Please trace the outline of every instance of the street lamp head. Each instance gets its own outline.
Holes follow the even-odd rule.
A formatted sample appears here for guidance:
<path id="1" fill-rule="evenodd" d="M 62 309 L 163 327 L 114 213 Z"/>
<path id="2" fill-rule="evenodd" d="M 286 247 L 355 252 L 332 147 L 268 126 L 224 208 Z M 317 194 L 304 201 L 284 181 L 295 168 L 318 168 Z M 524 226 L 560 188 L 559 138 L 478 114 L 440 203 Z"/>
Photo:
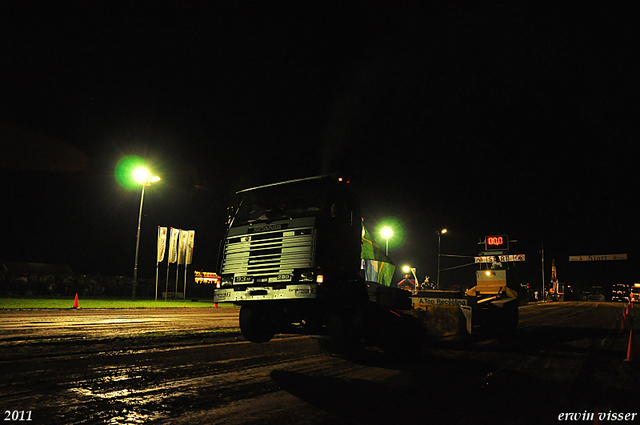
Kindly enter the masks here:
<path id="1" fill-rule="evenodd" d="M 132 172 L 132 177 L 135 182 L 139 184 L 146 185 L 160 181 L 162 179 L 158 176 L 151 176 L 150 172 L 145 166 L 140 166 L 135 168 Z"/>
<path id="2" fill-rule="evenodd" d="M 150 174 L 149 170 L 145 167 L 141 166 L 135 168 L 132 172 L 132 176 L 133 180 L 140 184 L 144 184 L 148 182 L 150 178 Z"/>
<path id="3" fill-rule="evenodd" d="M 381 235 L 384 239 L 388 239 L 387 240 L 393 236 L 393 230 L 389 227 L 385 227 L 381 229 Z"/>
<path id="4" fill-rule="evenodd" d="M 444 227 L 441 231 L 441 234 L 443 234 L 447 233 L 447 229 L 445 228 Z"/>

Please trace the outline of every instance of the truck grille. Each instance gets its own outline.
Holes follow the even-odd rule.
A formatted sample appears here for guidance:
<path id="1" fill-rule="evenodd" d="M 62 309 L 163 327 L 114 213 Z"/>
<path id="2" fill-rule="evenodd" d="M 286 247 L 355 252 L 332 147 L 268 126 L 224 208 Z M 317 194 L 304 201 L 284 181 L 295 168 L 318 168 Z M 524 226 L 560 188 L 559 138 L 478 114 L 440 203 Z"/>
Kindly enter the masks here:
<path id="1" fill-rule="evenodd" d="M 295 268 L 311 268 L 313 264 L 313 256 L 315 240 L 314 228 L 305 228 L 289 229 L 282 231 L 267 232 L 256 234 L 250 234 L 248 228 L 246 233 L 235 235 L 226 239 L 222 269 L 222 274 L 232 274 L 236 276 L 275 277 L 292 274 Z"/>

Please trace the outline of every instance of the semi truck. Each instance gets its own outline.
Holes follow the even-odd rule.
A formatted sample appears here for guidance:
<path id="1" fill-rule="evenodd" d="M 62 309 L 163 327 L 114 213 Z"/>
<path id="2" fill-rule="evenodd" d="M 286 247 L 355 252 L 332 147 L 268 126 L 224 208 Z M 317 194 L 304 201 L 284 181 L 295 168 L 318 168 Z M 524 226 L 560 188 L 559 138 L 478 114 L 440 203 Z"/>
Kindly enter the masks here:
<path id="1" fill-rule="evenodd" d="M 242 190 L 236 193 L 242 197 L 237 207 L 233 208 L 221 251 L 220 272 L 220 288 L 215 290 L 214 303 L 231 302 L 240 306 L 239 322 L 242 333 L 247 340 L 258 343 L 267 342 L 277 333 L 298 333 L 318 336 L 322 347 L 335 350 L 346 350 L 395 332 L 389 329 L 403 314 L 396 312 L 411 309 L 410 292 L 366 281 L 361 275 L 361 248 L 363 228 L 359 202 L 345 180 L 333 175 L 325 175 L 276 183 Z"/>
<path id="2" fill-rule="evenodd" d="M 376 345 L 388 351 L 394 351 L 417 347 L 426 336 L 444 336 L 461 333 L 471 334 L 486 317 L 509 317 L 513 324 L 513 315 L 486 315 L 485 310 L 510 311 L 514 303 L 504 299 L 504 289 L 480 290 L 471 294 L 415 293 L 367 280 L 361 275 L 363 226 L 358 199 L 345 180 L 331 174 L 276 183 L 242 190 L 236 193 L 241 197 L 237 206 L 230 209 L 228 225 L 221 250 L 220 271 L 220 287 L 214 291 L 214 303 L 230 302 L 240 306 L 239 322 L 242 334 L 247 340 L 257 343 L 269 342 L 278 333 L 297 333 L 317 336 L 322 348 L 332 351 L 350 351 L 366 345 Z"/>

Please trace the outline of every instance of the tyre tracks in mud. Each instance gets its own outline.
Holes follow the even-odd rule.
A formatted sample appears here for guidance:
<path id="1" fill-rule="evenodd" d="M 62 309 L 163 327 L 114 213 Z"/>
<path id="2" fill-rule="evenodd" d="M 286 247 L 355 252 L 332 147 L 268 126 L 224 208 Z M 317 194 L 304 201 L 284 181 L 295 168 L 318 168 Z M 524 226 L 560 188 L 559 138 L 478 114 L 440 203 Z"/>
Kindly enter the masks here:
<path id="1" fill-rule="evenodd" d="M 429 347 L 425 353 L 404 361 L 391 360 L 377 350 L 367 350 L 361 357 L 345 359 L 322 352 L 313 338 L 287 335 L 263 344 L 246 343 L 237 328 L 204 330 L 199 327 L 172 328 L 164 332 L 138 332 L 132 336 L 102 337 L 89 333 L 49 340 L 28 338 L 0 341 L 0 365 L 5 379 L 0 385 L 0 407 L 9 410 L 31 410 L 34 423 L 60 424 L 77 423 L 133 424 L 138 423 L 188 424 L 197 423 L 234 424 L 315 424 L 420 423 L 548 423 L 566 409 L 632 409 L 629 389 L 638 378 L 634 365 L 622 363 L 621 335 L 612 328 L 617 321 L 617 306 L 573 304 L 523 307 L 521 326 L 514 339 L 503 341 L 479 341 L 461 346 Z M 528 412 L 530 400 L 517 394 L 544 394 L 545 408 Z M 592 392 L 585 398 L 584 390 Z"/>
<path id="2" fill-rule="evenodd" d="M 75 345 L 63 344 L 32 343 L 15 346 L 10 356 L 6 347 L 0 361 L 0 368 L 6 371 L 0 393 L 0 405 L 7 409 L 33 411 L 34 423 L 129 423 L 168 422 L 191 411 L 209 410 L 233 401 L 255 397 L 279 390 L 269 374 L 275 369 L 325 375 L 345 368 L 344 360 L 332 357 L 320 351 L 315 341 L 307 337 L 280 337 L 267 344 L 257 345 L 244 341 L 239 333 L 232 332 L 200 333 L 125 339 L 78 341 Z"/>

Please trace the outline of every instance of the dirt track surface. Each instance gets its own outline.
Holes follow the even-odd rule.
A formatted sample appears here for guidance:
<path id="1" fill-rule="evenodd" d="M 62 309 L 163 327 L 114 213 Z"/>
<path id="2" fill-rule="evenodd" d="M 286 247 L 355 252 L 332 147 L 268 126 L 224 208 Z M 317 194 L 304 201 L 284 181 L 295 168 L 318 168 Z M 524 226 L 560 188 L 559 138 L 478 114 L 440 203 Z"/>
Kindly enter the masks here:
<path id="1" fill-rule="evenodd" d="M 486 340 L 463 344 L 426 346 L 424 353 L 413 353 L 403 359 L 391 358 L 374 349 L 348 359 L 321 352 L 314 338 L 286 336 L 261 345 L 245 342 L 237 328 L 237 311 L 216 311 L 208 318 L 205 312 L 122 311 L 118 313 L 90 312 L 64 312 L 56 320 L 44 312 L 33 312 L 31 317 L 0 312 L 3 325 L 0 334 L 0 369 L 4 375 L 0 388 L 0 406 L 3 411 L 32 411 L 33 423 L 67 424 L 78 423 L 134 424 L 139 423 L 190 424 L 376 424 L 380 423 L 497 424 L 527 424 L 556 423 L 561 412 L 638 412 L 637 389 L 640 363 L 624 362 L 630 334 L 619 331 L 621 306 L 609 303 L 565 303 L 523 307 L 519 333 L 508 341 Z M 634 421 L 614 423 L 640 423 L 637 414 Z"/>
<path id="2" fill-rule="evenodd" d="M 72 309 L 64 310 L 56 309 L 34 310 L 0 310 L 0 342 L 15 341 L 26 341 L 40 338 L 51 339 L 60 339 L 114 337 L 129 337 L 141 334 L 220 329 L 238 327 L 239 306 L 229 308 L 183 308 L 169 309 L 165 308 L 151 309 Z"/>

